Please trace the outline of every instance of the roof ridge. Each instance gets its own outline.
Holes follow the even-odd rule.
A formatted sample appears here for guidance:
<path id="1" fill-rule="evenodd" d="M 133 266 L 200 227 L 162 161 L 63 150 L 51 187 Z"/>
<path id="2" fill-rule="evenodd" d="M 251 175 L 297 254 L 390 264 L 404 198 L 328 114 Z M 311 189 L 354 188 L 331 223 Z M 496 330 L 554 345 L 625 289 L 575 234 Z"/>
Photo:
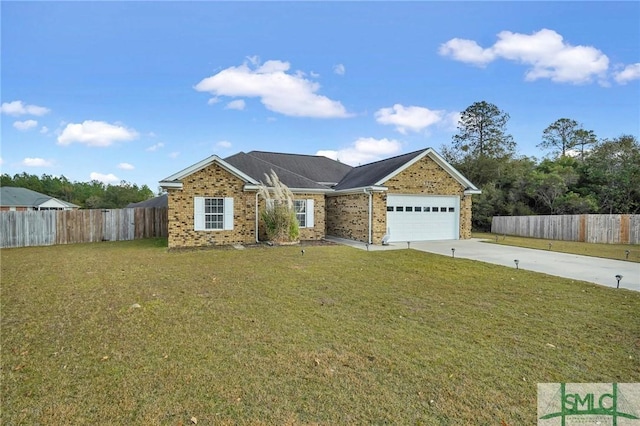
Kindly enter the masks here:
<path id="1" fill-rule="evenodd" d="M 250 152 L 245 154 L 249 156 L 252 158 L 261 162 L 269 165 L 278 169 L 283 170 L 291 174 L 318 185 L 325 186 L 326 188 L 326 185 L 320 184 L 320 183 L 313 180 L 308 177 L 301 175 L 288 169 L 281 166 L 279 166 L 268 161 L 262 159 L 253 155 L 252 156 Z M 259 181 L 262 182 L 262 180 Z"/>
<path id="2" fill-rule="evenodd" d="M 372 162 L 353 167 L 354 169 L 367 166 L 372 165 L 379 163 L 388 161 L 402 157 L 412 155 L 412 154 L 417 155 L 426 151 L 430 149 L 431 148 L 426 148 L 418 150 L 407 153 L 397 155 L 393 157 L 386 158 Z"/>
<path id="3" fill-rule="evenodd" d="M 325 158 L 333 161 L 337 161 L 323 155 L 310 154 L 306 154 L 286 153 L 282 152 L 268 151 L 253 150 L 246 154 L 251 155 L 251 153 L 277 154 L 278 155 L 296 156 L 313 157 L 321 158 Z"/>

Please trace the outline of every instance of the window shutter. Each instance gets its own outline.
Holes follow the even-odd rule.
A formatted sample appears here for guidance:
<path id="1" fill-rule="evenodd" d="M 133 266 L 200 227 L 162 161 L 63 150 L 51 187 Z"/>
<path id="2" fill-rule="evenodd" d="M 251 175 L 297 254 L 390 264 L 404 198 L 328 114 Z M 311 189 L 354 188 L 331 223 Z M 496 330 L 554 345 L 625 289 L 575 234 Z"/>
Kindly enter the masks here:
<path id="1" fill-rule="evenodd" d="M 224 200 L 224 224 L 223 226 L 224 230 L 234 230 L 234 199 L 230 197 L 226 197 Z"/>
<path id="2" fill-rule="evenodd" d="M 307 199 L 306 202 L 306 227 L 309 228 L 313 228 L 314 226 L 314 200 L 312 199 Z"/>
<path id="3" fill-rule="evenodd" d="M 204 197 L 194 197 L 194 231 L 205 231 Z"/>

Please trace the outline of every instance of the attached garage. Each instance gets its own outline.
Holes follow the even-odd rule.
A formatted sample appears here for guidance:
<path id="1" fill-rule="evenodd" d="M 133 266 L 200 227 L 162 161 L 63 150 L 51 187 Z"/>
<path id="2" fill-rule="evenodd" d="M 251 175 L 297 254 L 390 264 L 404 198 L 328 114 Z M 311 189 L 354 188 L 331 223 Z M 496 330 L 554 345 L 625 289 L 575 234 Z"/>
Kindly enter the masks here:
<path id="1" fill-rule="evenodd" d="M 387 231 L 389 235 L 389 242 L 416 241 L 441 240 L 459 240 L 460 196 L 409 195 L 389 194 L 387 198 Z"/>

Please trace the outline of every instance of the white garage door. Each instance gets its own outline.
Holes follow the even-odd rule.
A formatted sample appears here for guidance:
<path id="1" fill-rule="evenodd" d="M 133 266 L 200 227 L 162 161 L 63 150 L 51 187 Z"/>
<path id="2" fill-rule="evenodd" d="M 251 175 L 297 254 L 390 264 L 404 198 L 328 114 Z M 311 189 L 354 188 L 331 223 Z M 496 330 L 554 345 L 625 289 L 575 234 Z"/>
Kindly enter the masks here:
<path id="1" fill-rule="evenodd" d="M 390 236 L 389 242 L 440 240 L 459 239 L 459 216 L 460 200 L 458 196 L 431 196 L 409 195 L 387 195 L 387 229 Z"/>

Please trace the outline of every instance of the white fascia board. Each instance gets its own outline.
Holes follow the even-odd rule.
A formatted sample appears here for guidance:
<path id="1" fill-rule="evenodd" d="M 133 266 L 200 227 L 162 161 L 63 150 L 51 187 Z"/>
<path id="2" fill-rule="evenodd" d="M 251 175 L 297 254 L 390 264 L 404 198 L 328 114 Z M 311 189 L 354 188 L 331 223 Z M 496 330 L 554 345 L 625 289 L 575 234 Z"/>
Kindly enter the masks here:
<path id="1" fill-rule="evenodd" d="M 173 182 L 165 181 L 161 181 L 160 180 L 159 185 L 162 189 L 180 189 L 184 188 L 182 182 L 178 182 L 174 181 Z"/>
<path id="2" fill-rule="evenodd" d="M 375 185 L 383 185 L 387 181 L 400 173 L 426 156 L 431 149 L 431 148 L 426 149 L 426 150 L 398 168 L 388 175 L 376 182 Z"/>
<path id="3" fill-rule="evenodd" d="M 186 177 L 214 163 L 216 163 L 224 169 L 239 178 L 247 182 L 254 184 L 258 184 L 257 181 L 230 164 L 226 162 L 216 155 L 213 155 L 178 172 L 160 181 L 160 185 L 164 188 L 182 188 L 181 184 L 178 186 L 172 185 L 172 183 L 178 183 L 175 181 L 180 181 Z"/>
<path id="4" fill-rule="evenodd" d="M 316 193 L 321 194 L 330 193 L 335 191 L 329 188 L 325 189 L 309 188 L 288 188 L 290 189 L 292 193 Z"/>
<path id="5" fill-rule="evenodd" d="M 424 152 L 420 154 L 377 182 L 376 185 L 380 185 L 397 175 L 422 159 L 427 155 L 439 165 L 457 181 L 467 190 L 476 191 L 480 190 L 468 180 L 435 151 L 431 148 L 427 148 Z"/>
<path id="6" fill-rule="evenodd" d="M 51 198 L 39 204 L 37 207 L 42 208 L 62 208 L 69 207 L 55 198 Z"/>
<path id="7" fill-rule="evenodd" d="M 302 193 L 325 194 L 333 192 L 334 190 L 329 188 L 325 189 L 311 188 L 289 188 L 292 193 Z M 245 184 L 243 188 L 246 191 L 257 191 L 260 187 L 260 185 Z M 272 187 L 267 187 L 270 189 Z"/>
<path id="8" fill-rule="evenodd" d="M 483 192 L 479 189 L 473 189 L 469 188 L 464 191 L 464 195 L 478 195 L 482 193 Z"/>
<path id="9" fill-rule="evenodd" d="M 432 151 L 429 155 L 432 159 L 442 167 L 455 179 L 465 187 L 465 192 L 468 191 L 478 191 L 478 194 L 482 192 L 471 182 L 459 172 L 437 153 L 430 149 Z M 469 193 L 475 193 L 471 192 Z"/>
<path id="10" fill-rule="evenodd" d="M 327 196 L 335 196 L 355 194 L 360 194 L 370 192 L 384 192 L 388 190 L 388 188 L 384 186 L 376 185 L 371 186 L 354 188 L 350 188 L 341 190 L 335 190 L 331 193 L 327 193 Z"/>

